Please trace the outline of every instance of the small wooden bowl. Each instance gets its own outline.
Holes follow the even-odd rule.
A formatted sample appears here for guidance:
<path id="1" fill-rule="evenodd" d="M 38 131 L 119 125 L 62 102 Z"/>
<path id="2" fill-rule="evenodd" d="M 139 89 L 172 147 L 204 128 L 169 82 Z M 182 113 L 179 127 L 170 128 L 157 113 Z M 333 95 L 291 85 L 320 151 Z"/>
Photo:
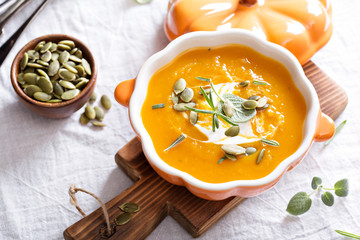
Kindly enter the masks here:
<path id="1" fill-rule="evenodd" d="M 19 97 L 20 101 L 28 108 L 32 111 L 49 118 L 64 118 L 68 117 L 73 113 L 79 109 L 87 102 L 91 95 L 94 90 L 97 77 L 97 67 L 93 56 L 88 47 L 84 43 L 77 39 L 73 37 L 67 35 L 61 34 L 51 34 L 36 38 L 31 41 L 24 46 L 18 53 L 13 61 L 11 68 L 10 75 L 12 84 L 15 91 Z M 17 78 L 20 68 L 20 62 L 25 52 L 31 49 L 34 49 L 38 42 L 43 41 L 49 41 L 57 43 L 62 40 L 66 40 L 66 39 L 74 41 L 76 45 L 83 53 L 84 58 L 89 62 L 92 70 L 92 74 L 90 79 L 88 83 L 85 87 L 75 98 L 59 103 L 47 103 L 38 101 L 32 98 L 25 94 L 25 93 L 19 84 Z"/>

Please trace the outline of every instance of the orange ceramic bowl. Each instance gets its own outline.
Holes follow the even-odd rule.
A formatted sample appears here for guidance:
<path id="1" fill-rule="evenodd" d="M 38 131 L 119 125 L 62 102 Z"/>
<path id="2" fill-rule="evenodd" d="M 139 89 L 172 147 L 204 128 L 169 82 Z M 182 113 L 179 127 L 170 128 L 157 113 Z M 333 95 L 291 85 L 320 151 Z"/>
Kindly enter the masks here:
<path id="1" fill-rule="evenodd" d="M 49 35 L 42 36 L 32 40 L 23 47 L 17 54 L 12 64 L 10 74 L 11 82 L 14 89 L 20 100 L 27 108 L 36 113 L 45 117 L 52 118 L 64 118 L 68 117 L 73 113 L 79 109 L 87 102 L 95 88 L 96 81 L 97 77 L 97 67 L 93 56 L 90 50 L 84 43 L 77 39 L 68 35 L 60 34 L 51 34 Z M 34 49 L 37 44 L 41 41 L 49 41 L 57 43 L 62 40 L 70 40 L 74 41 L 76 45 L 83 53 L 84 58 L 88 61 L 90 65 L 92 70 L 92 74 L 88 83 L 84 88 L 77 96 L 70 100 L 59 103 L 51 103 L 41 102 L 34 99 L 25 94 L 25 93 L 19 84 L 17 78 L 20 68 L 20 62 L 25 52 L 31 49 Z"/>
<path id="2" fill-rule="evenodd" d="M 115 98 L 121 104 L 129 107 L 129 114 L 131 123 L 135 131 L 141 140 L 143 149 L 149 163 L 158 174 L 166 180 L 174 184 L 184 186 L 195 195 L 199 197 L 211 200 L 221 200 L 233 196 L 250 197 L 260 194 L 277 183 L 285 172 L 297 165 L 304 157 L 309 149 L 313 141 L 323 141 L 328 139 L 333 135 L 335 127 L 334 122 L 320 111 L 320 106 L 316 92 L 309 80 L 306 77 L 301 66 L 295 57 L 288 50 L 275 44 L 268 42 L 245 30 L 228 30 L 230 31 L 200 32 L 196 32 L 183 35 L 173 41 L 163 50 L 150 57 L 144 64 L 140 70 L 136 79 L 121 82 L 117 87 L 115 91 Z M 249 47 L 259 52 L 280 62 L 287 68 L 291 75 L 295 84 L 305 98 L 307 108 L 307 112 L 303 129 L 303 139 L 299 148 L 292 155 L 285 159 L 269 174 L 263 178 L 252 180 L 239 180 L 221 183 L 210 183 L 199 180 L 187 173 L 174 168 L 163 161 L 156 152 L 151 139 L 142 122 L 141 111 L 143 103 L 147 94 L 147 88 L 152 75 L 159 69 L 173 60 L 176 56 L 189 49 L 196 47 L 214 47 L 226 44 L 241 44 Z"/>

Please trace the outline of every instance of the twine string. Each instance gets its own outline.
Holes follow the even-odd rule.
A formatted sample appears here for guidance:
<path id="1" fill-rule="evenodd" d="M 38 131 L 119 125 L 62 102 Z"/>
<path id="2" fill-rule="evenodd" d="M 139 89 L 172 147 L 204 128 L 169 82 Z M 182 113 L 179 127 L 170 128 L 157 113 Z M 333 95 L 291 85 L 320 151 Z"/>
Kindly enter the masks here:
<path id="1" fill-rule="evenodd" d="M 70 203 L 76 207 L 76 208 L 84 218 L 86 215 L 82 209 L 80 207 L 75 196 L 76 193 L 80 191 L 89 195 L 96 199 L 99 203 L 103 211 L 106 221 L 107 226 L 108 236 L 110 236 L 112 232 L 111 229 L 109 217 L 106 207 L 99 197 L 92 193 L 85 190 L 81 188 L 76 188 L 74 184 L 72 184 L 69 189 Z"/>

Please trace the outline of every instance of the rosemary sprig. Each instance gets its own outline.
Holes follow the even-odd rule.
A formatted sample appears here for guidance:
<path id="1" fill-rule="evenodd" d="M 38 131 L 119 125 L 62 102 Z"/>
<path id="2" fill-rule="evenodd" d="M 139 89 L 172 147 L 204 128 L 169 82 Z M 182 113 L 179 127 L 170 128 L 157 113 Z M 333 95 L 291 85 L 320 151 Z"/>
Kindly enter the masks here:
<path id="1" fill-rule="evenodd" d="M 219 99 L 223 102 L 225 102 L 225 99 L 219 95 L 216 91 L 212 82 L 210 82 L 210 85 L 212 89 Z"/>
<path id="2" fill-rule="evenodd" d="M 227 159 L 227 157 L 225 156 L 223 157 L 218 160 L 218 164 L 222 163 L 223 161 Z"/>
<path id="3" fill-rule="evenodd" d="M 212 102 L 211 91 L 210 94 L 210 98 L 209 98 L 202 87 L 200 85 L 200 89 L 202 93 L 202 94 L 204 97 L 209 106 L 215 111 L 215 107 L 213 101 Z"/>
<path id="4" fill-rule="evenodd" d="M 164 150 L 165 152 L 171 149 L 177 145 L 186 138 L 186 135 L 182 134 L 169 146 L 169 147 Z"/>
<path id="5" fill-rule="evenodd" d="M 347 120 L 344 120 L 338 127 L 337 126 L 333 135 L 329 140 L 325 142 L 325 145 L 328 145 L 335 137 L 340 131 L 344 126 L 346 124 Z"/>
<path id="6" fill-rule="evenodd" d="M 339 230 L 336 230 L 334 231 L 341 235 L 351 238 L 356 239 L 360 239 L 360 236 L 358 235 L 357 235 L 343 231 Z"/>
<path id="7" fill-rule="evenodd" d="M 198 109 L 186 106 L 184 107 L 187 109 L 198 113 L 211 114 L 215 114 L 226 122 L 230 124 L 231 125 L 236 126 L 239 124 L 237 124 L 232 121 L 226 116 L 217 111 L 206 110 Z"/>
<path id="8" fill-rule="evenodd" d="M 211 82 L 211 79 L 209 78 L 199 77 L 197 77 L 195 78 L 201 81 Z"/>
<path id="9" fill-rule="evenodd" d="M 253 80 L 253 84 L 256 85 L 270 85 L 270 84 L 264 81 L 261 81 Z"/>

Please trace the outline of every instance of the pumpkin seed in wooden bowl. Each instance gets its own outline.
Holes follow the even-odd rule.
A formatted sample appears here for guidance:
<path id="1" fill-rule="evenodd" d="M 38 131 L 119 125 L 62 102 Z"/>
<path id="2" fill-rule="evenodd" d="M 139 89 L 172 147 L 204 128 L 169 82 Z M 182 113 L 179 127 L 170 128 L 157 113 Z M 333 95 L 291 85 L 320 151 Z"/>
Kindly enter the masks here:
<path id="1" fill-rule="evenodd" d="M 34 39 L 27 44 L 19 51 L 14 60 L 11 69 L 11 81 L 14 89 L 22 103 L 31 110 L 43 116 L 51 118 L 62 118 L 67 117 L 82 107 L 89 99 L 95 87 L 97 75 L 97 70 L 94 58 L 88 47 L 79 40 L 70 36 L 61 34 L 51 34 Z"/>

